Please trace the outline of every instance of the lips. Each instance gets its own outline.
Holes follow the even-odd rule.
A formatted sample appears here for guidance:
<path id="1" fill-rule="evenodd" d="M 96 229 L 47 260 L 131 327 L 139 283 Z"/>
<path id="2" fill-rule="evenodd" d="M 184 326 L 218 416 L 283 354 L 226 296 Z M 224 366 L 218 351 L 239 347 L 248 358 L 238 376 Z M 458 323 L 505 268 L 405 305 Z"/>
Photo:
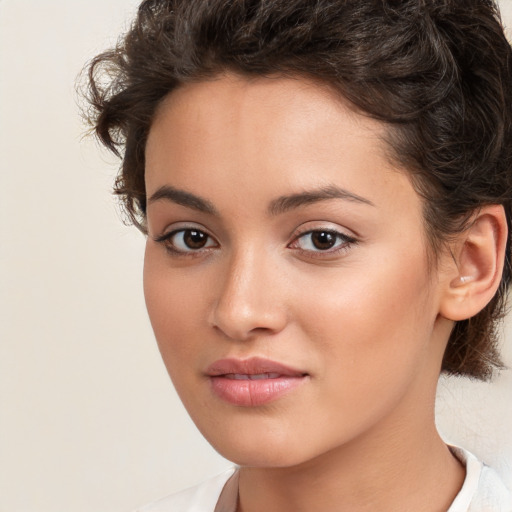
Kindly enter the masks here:
<path id="1" fill-rule="evenodd" d="M 252 375 L 248 374 L 227 374 L 223 376 L 226 378 L 236 380 L 257 380 L 272 379 L 279 378 L 281 375 L 278 373 L 263 373 L 261 374 L 256 374 Z"/>
<path id="2" fill-rule="evenodd" d="M 308 374 L 300 370 L 292 368 L 277 362 L 260 358 L 253 358 L 245 360 L 231 359 L 223 359 L 215 362 L 208 367 L 206 374 L 209 378 L 213 392 L 224 401 L 236 406 L 251 407 L 260 406 L 278 399 L 294 390 L 308 378 Z"/>

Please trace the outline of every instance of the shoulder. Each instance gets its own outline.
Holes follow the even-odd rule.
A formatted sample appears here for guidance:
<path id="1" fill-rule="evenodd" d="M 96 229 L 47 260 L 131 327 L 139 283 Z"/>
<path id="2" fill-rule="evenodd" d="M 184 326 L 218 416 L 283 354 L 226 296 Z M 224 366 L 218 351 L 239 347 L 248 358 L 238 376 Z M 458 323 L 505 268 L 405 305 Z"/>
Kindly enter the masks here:
<path id="1" fill-rule="evenodd" d="M 217 503 L 220 495 L 225 484 L 235 471 L 235 468 L 232 468 L 193 487 L 151 503 L 136 510 L 135 512 L 214 512 Z"/>
<path id="2" fill-rule="evenodd" d="M 495 471 L 480 461 L 471 453 L 461 448 L 455 447 L 451 447 L 452 452 L 466 467 L 466 477 L 462 488 L 448 512 L 512 512 L 512 494 L 502 481 Z"/>

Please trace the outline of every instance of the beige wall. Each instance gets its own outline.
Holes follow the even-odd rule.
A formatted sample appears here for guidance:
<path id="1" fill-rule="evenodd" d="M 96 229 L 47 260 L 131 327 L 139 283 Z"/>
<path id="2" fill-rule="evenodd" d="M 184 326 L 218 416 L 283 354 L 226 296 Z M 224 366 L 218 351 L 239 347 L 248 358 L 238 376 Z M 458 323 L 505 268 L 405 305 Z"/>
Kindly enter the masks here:
<path id="1" fill-rule="evenodd" d="M 170 385 L 153 340 L 142 297 L 141 273 L 144 239 L 134 229 L 122 226 L 109 191 L 116 164 L 90 140 L 83 141 L 74 95 L 74 79 L 85 60 L 112 42 L 136 4 L 133 0 L 0 0 L 0 483 L 0 512 L 123 512 L 152 499 L 190 485 L 228 465 L 201 438 L 186 415 Z M 508 371 L 492 385 L 442 381 L 438 423 L 449 438 L 466 445 L 495 464 L 512 485 L 512 471 L 504 465 L 512 460 L 512 374 Z M 512 3 L 502 0 L 505 16 L 512 27 Z M 512 349 L 508 342 L 507 359 L 512 365 Z"/>

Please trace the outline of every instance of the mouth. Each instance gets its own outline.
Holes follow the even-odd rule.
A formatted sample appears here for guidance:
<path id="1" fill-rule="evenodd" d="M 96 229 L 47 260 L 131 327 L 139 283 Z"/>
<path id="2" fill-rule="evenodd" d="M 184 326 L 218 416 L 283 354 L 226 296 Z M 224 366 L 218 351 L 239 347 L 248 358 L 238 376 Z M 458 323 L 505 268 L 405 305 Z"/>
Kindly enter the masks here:
<path id="1" fill-rule="evenodd" d="M 215 362 L 207 368 L 206 375 L 210 378 L 211 388 L 215 395 L 224 401 L 236 406 L 247 407 L 254 407 L 263 405 L 276 400 L 291 392 L 307 380 L 309 375 L 301 370 L 290 367 L 274 361 L 260 358 L 253 358 L 245 360 L 231 359 L 223 359 Z"/>
<path id="2" fill-rule="evenodd" d="M 225 374 L 224 377 L 228 379 L 237 380 L 254 380 L 275 379 L 281 376 L 279 373 L 263 373 L 261 374 Z"/>

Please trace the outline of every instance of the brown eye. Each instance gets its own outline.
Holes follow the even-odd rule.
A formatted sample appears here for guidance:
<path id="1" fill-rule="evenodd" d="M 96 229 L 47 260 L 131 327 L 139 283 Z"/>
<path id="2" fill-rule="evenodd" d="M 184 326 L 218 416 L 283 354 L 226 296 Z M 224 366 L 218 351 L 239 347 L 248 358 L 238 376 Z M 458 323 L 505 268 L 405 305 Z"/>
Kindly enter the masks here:
<path id="1" fill-rule="evenodd" d="M 205 232 L 198 229 L 191 228 L 187 229 L 180 229 L 164 235 L 155 240 L 164 244 L 170 252 L 179 253 L 189 253 L 198 252 L 202 250 L 217 247 L 216 241 L 209 235 Z"/>
<path id="2" fill-rule="evenodd" d="M 326 250 L 332 248 L 336 243 L 338 237 L 336 233 L 325 231 L 316 231 L 311 233 L 311 241 L 314 247 L 319 250 Z"/>
<path id="3" fill-rule="evenodd" d="M 312 254 L 316 253 L 318 254 L 323 253 L 334 255 L 341 251 L 346 250 L 357 241 L 353 238 L 340 232 L 333 230 L 324 230 L 320 229 L 306 232 L 297 237 L 290 246 L 292 248 L 299 249 L 303 252 L 307 252 Z"/>
<path id="4" fill-rule="evenodd" d="M 203 232 L 196 230 L 183 230 L 183 241 L 186 246 L 191 249 L 199 249 L 203 248 L 206 244 L 209 237 Z"/>

